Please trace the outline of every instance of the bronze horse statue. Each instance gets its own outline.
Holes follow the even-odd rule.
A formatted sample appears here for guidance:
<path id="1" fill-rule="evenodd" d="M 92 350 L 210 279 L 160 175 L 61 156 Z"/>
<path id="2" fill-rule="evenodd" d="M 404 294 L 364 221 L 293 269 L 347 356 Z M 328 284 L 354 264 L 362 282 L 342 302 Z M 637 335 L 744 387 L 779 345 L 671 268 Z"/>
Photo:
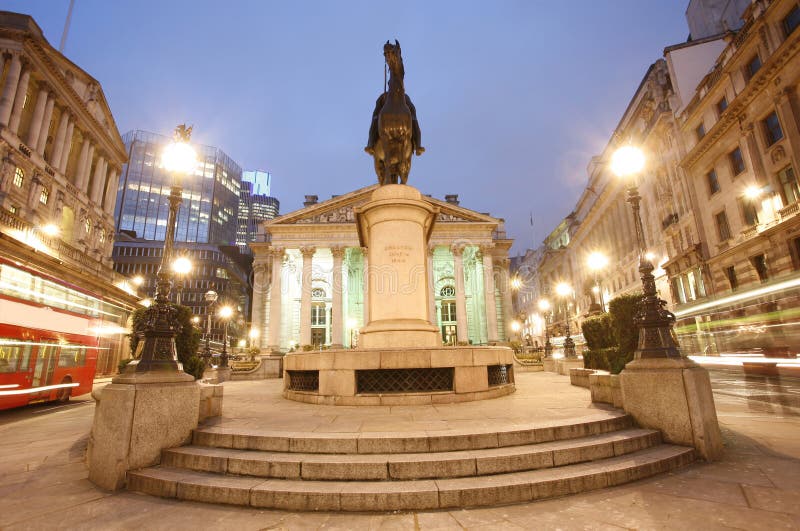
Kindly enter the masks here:
<path id="1" fill-rule="evenodd" d="M 384 47 L 384 54 L 390 73 L 388 84 L 388 91 L 383 93 L 377 100 L 373 114 L 368 143 L 365 151 L 374 157 L 375 170 L 380 184 L 406 184 L 410 170 L 412 153 L 420 155 L 426 150 L 421 145 L 421 135 L 416 116 L 416 109 L 405 91 L 404 84 L 404 67 L 399 43 L 396 39 L 394 46 L 387 41 Z"/>

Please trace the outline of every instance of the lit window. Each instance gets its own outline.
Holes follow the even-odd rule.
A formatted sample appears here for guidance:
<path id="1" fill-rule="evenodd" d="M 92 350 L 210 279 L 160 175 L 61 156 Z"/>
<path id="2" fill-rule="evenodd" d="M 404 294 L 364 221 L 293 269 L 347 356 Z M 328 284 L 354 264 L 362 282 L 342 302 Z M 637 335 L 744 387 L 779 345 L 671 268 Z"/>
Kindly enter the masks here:
<path id="1" fill-rule="evenodd" d="M 84 222 L 84 226 L 86 234 L 90 234 L 92 229 L 92 224 L 91 220 L 87 218 Z"/>
<path id="2" fill-rule="evenodd" d="M 729 153 L 728 157 L 731 165 L 732 175 L 737 176 L 745 170 L 745 166 L 740 148 L 738 147 Z"/>
<path id="3" fill-rule="evenodd" d="M 13 184 L 16 186 L 21 188 L 23 184 L 24 180 L 24 173 L 22 169 L 18 167 L 15 170 L 15 176 L 14 174 Z"/>
<path id="4" fill-rule="evenodd" d="M 783 134 L 777 114 L 773 112 L 765 118 L 762 123 L 763 123 L 767 145 L 771 145 L 783 138 Z"/>
<path id="5" fill-rule="evenodd" d="M 16 206 L 13 206 L 13 205 L 9 207 L 9 210 L 11 214 L 17 214 L 19 210 L 20 209 Z"/>
<path id="6" fill-rule="evenodd" d="M 448 302 L 443 302 L 441 306 L 441 322 L 456 322 L 456 305 L 455 301 L 450 301 Z"/>
<path id="7" fill-rule="evenodd" d="M 106 236 L 106 232 L 103 230 L 101 230 L 99 234 L 99 242 L 104 244 Z"/>
<path id="8" fill-rule="evenodd" d="M 47 205 L 49 197 L 49 193 L 48 189 L 44 188 L 43 188 L 40 194 L 39 200 L 41 204 L 46 205 Z"/>
<path id="9" fill-rule="evenodd" d="M 312 326 L 322 326 L 326 324 L 326 319 L 325 304 L 313 304 L 311 310 L 312 310 L 311 321 Z"/>

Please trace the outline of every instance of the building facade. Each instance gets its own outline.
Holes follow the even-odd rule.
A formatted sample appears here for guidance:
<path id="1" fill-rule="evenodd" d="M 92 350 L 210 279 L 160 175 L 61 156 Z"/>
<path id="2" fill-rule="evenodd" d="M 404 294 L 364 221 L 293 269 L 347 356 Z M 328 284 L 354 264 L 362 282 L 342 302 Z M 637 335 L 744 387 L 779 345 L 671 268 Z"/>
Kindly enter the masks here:
<path id="1" fill-rule="evenodd" d="M 360 246 L 354 208 L 367 202 L 376 184 L 320 203 L 312 196 L 307 196 L 306 207 L 263 224 L 269 241 L 250 243 L 254 253 L 254 276 L 252 324 L 258 333 L 260 347 L 283 352 L 307 345 L 345 347 L 356 346 L 358 330 L 364 326 L 364 308 L 368 305 L 365 282 L 375 282 L 382 273 L 370 269 L 365 252 Z M 489 344 L 508 340 L 510 336 L 511 309 L 511 292 L 508 280 L 510 240 L 506 238 L 503 220 L 460 207 L 456 196 L 452 195 L 445 201 L 424 197 L 441 210 L 430 236 L 428 259 L 429 280 L 434 296 L 429 302 L 444 344 Z"/>
<path id="2" fill-rule="evenodd" d="M 251 254 L 248 243 L 263 240 L 264 236 L 262 222 L 273 219 L 278 216 L 280 204 L 278 199 L 270 195 L 272 175 L 267 172 L 256 170 L 243 172 L 242 177 L 238 215 L 237 244 L 242 253 Z"/>
<path id="3" fill-rule="evenodd" d="M 119 173 L 128 156 L 99 83 L 49 44 L 35 21 L 26 15 L 0 11 L 0 223 L 0 329 L 5 337 L 24 330 L 25 337 L 48 341 L 66 338 L 98 353 L 98 373 L 114 373 L 120 357 L 127 357 L 127 321 L 137 301 L 123 278 L 113 272 L 111 257 L 114 233 L 113 216 Z"/>

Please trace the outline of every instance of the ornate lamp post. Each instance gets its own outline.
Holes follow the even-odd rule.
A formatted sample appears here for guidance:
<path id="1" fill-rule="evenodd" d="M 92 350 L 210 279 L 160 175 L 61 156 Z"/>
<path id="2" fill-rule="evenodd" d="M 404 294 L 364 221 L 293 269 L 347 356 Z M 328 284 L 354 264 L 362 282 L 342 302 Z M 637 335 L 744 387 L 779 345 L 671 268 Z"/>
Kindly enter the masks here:
<path id="1" fill-rule="evenodd" d="M 612 156 L 611 165 L 612 170 L 617 176 L 628 179 L 627 200 L 631 205 L 639 253 L 639 270 L 642 282 L 643 296 L 636 319 L 639 330 L 638 347 L 634 354 L 634 359 L 659 358 L 682 358 L 675 340 L 672 325 L 675 320 L 674 315 L 665 308 L 666 302 L 657 296 L 655 282 L 653 274 L 654 266 L 647 256 L 645 239 L 640 212 L 640 197 L 636 180 L 637 175 L 643 170 L 645 158 L 641 150 L 632 146 L 625 146 L 618 149 Z"/>
<path id="2" fill-rule="evenodd" d="M 550 358 L 552 354 L 552 345 L 550 341 L 549 334 L 549 323 L 551 304 L 547 299 L 542 299 L 538 301 L 538 309 L 542 312 L 544 316 L 545 340 L 544 350 L 545 358 Z"/>
<path id="3" fill-rule="evenodd" d="M 220 308 L 218 314 L 220 318 L 224 321 L 223 346 L 220 358 L 220 367 L 224 368 L 228 367 L 228 355 L 227 351 L 228 335 L 228 327 L 229 321 L 233 314 L 233 308 L 227 305 Z"/>
<path id="4" fill-rule="evenodd" d="M 156 371 L 182 373 L 182 366 L 177 357 L 175 338 L 179 325 L 177 321 L 177 310 L 168 302 L 173 280 L 171 270 L 177 215 L 181 202 L 182 187 L 180 183 L 180 177 L 193 171 L 196 164 L 196 154 L 189 144 L 191 129 L 181 125 L 176 128 L 173 142 L 166 147 L 162 155 L 162 164 L 165 170 L 174 176 L 169 198 L 169 209 L 163 253 L 157 276 L 157 286 L 154 301 L 146 311 L 142 327 L 137 333 L 140 340 L 134 360 L 126 369 L 126 374 Z"/>
<path id="5" fill-rule="evenodd" d="M 567 299 L 572 293 L 572 287 L 565 283 L 559 283 L 556 287 L 556 292 L 564 301 L 566 326 L 566 330 L 564 344 L 564 357 L 569 359 L 578 357 L 576 355 L 574 340 L 572 339 L 570 334 L 569 303 Z"/>
<path id="6" fill-rule="evenodd" d="M 599 271 L 605 268 L 608 264 L 608 258 L 603 254 L 599 252 L 592 252 L 589 256 L 587 262 L 588 267 L 594 272 L 594 278 L 595 284 L 592 290 L 598 297 L 598 303 L 602 312 L 606 311 L 601 288 L 599 281 Z"/>
<path id="7" fill-rule="evenodd" d="M 212 308 L 218 297 L 217 291 L 209 290 L 204 295 L 204 300 L 208 303 L 207 314 L 207 324 L 205 334 L 205 346 L 203 354 L 207 367 L 210 363 L 212 355 L 210 348 L 211 324 Z"/>
<path id="8" fill-rule="evenodd" d="M 355 347 L 354 343 L 355 329 L 357 325 L 357 321 L 355 318 L 349 317 L 346 322 L 347 328 L 349 329 L 350 347 L 351 349 Z"/>
<path id="9" fill-rule="evenodd" d="M 174 273 L 177 274 L 180 280 L 180 284 L 177 291 L 176 298 L 176 304 L 181 305 L 182 292 L 183 292 L 185 276 L 192 270 L 192 262 L 187 256 L 181 256 L 172 261 L 172 268 Z"/>

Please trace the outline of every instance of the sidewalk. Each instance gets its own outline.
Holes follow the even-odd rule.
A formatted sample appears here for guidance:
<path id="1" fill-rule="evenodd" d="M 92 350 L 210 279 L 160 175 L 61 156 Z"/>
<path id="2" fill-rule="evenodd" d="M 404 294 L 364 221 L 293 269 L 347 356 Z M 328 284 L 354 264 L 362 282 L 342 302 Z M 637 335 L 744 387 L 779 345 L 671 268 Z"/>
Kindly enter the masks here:
<path id="1" fill-rule="evenodd" d="M 417 529 L 620 529 L 724 529 L 799 529 L 800 523 L 800 410 L 795 406 L 800 395 L 800 382 L 793 380 L 785 386 L 772 379 L 742 379 L 714 373 L 715 398 L 727 449 L 724 460 L 712 464 L 698 463 L 668 475 L 600 491 L 553 500 L 492 508 L 389 514 L 293 513 L 166 500 L 128 492 L 110 493 L 101 491 L 88 482 L 83 459 L 95 405 L 88 396 L 76 398 L 71 405 L 52 408 L 40 406 L 0 414 L 0 496 L 3 500 L 0 522 L 1 529 L 246 529 L 357 529 L 380 528 Z M 567 378 L 540 373 L 522 373 L 516 378 L 521 397 L 530 396 L 530 409 L 587 408 L 588 391 L 570 386 Z M 260 382 L 226 382 L 225 423 L 256 423 L 261 408 L 281 407 L 279 380 Z M 346 410 L 334 418 L 326 417 L 330 407 L 315 419 L 321 424 L 347 422 Z M 247 386 L 260 385 L 259 392 L 272 397 L 265 403 L 254 400 Z M 410 415 L 408 408 L 387 408 L 381 415 Z M 291 423 L 293 405 L 286 404 L 285 421 Z M 536 389 L 547 389 L 547 396 L 536 397 Z M 479 408 L 486 408 L 501 401 L 486 401 Z M 386 418 L 373 420 L 382 425 Z"/>

